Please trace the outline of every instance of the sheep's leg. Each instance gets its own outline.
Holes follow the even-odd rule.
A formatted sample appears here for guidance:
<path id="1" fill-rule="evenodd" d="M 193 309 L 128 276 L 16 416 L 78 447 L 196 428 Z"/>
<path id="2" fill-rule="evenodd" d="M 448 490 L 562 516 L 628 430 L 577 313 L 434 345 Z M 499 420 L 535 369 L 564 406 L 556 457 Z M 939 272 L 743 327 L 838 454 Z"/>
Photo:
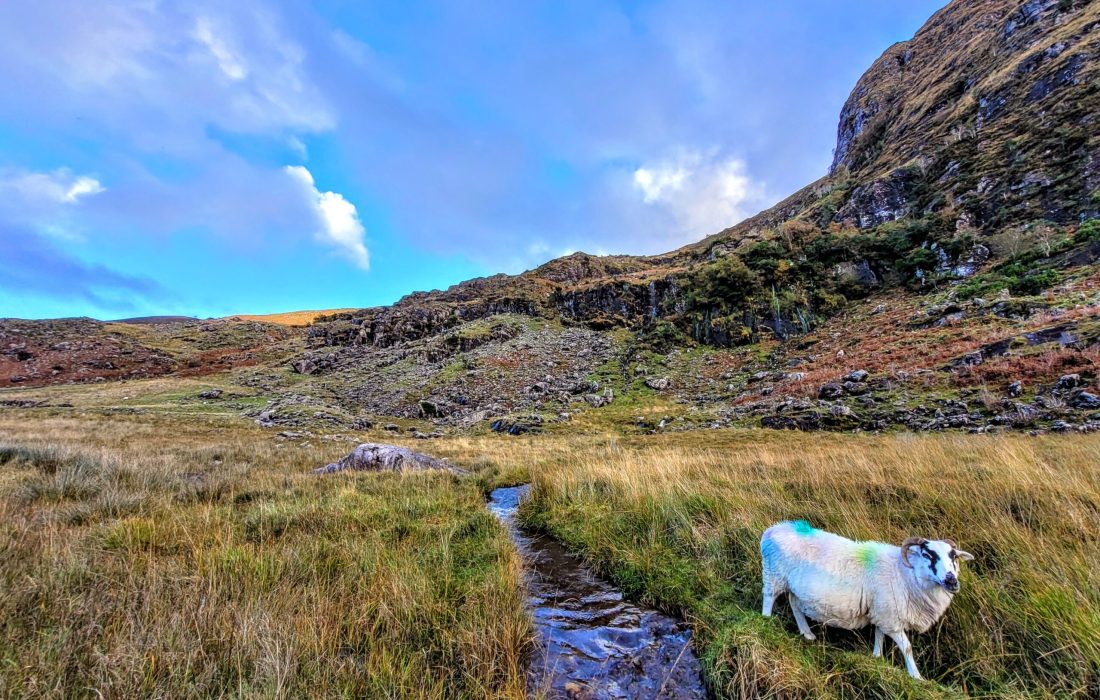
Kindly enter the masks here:
<path id="1" fill-rule="evenodd" d="M 886 632 L 894 641 L 904 657 L 907 671 L 911 677 L 918 680 L 922 679 L 915 662 L 910 641 L 904 631 L 898 631 L 896 632 Z"/>
<path id="2" fill-rule="evenodd" d="M 800 600 L 792 593 L 788 593 L 789 600 L 796 623 L 800 632 L 806 640 L 814 641 L 816 637 L 810 628 L 807 620 L 800 606 Z"/>
<path id="3" fill-rule="evenodd" d="M 774 587 L 770 582 L 766 582 L 763 587 L 763 603 L 762 614 L 767 617 L 771 617 L 775 601 L 778 596 L 774 589 Z"/>
<path id="4" fill-rule="evenodd" d="M 884 634 L 881 628 L 875 626 L 875 637 L 872 655 L 877 658 L 882 656 L 882 649 Z"/>

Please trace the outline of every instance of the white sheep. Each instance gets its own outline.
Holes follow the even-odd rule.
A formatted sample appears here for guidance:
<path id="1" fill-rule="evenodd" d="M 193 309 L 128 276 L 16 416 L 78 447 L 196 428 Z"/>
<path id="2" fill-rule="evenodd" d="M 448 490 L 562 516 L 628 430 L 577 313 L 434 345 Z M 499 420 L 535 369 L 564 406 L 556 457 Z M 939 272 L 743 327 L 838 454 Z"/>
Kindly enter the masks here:
<path id="1" fill-rule="evenodd" d="M 807 622 L 807 617 L 827 625 L 847 629 L 858 629 L 872 623 L 875 627 L 874 657 L 881 657 L 884 633 L 892 638 L 904 656 L 908 674 L 914 678 L 921 679 L 906 631 L 925 632 L 944 614 L 959 586 L 959 561 L 974 559 L 949 539 L 935 540 L 913 537 L 906 539 L 900 547 L 879 542 L 858 542 L 814 528 L 805 521 L 779 523 L 765 530 L 760 545 L 763 568 L 763 614 L 770 617 L 776 598 L 786 592 L 800 633 L 808 640 L 816 639 Z"/>

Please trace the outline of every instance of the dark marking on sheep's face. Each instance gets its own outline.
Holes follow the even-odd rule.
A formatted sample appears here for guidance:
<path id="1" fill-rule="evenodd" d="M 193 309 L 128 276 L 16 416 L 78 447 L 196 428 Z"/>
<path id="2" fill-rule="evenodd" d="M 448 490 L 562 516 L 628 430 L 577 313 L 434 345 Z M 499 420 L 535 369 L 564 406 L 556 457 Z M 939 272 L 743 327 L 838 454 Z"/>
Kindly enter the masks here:
<path id="1" fill-rule="evenodd" d="M 924 542 L 920 547 L 920 564 L 917 568 L 919 576 L 929 582 L 942 587 L 952 594 L 957 593 L 960 587 L 958 575 L 960 561 L 974 558 L 970 554 L 962 550 L 957 549 L 953 542 L 937 540 Z"/>
<path id="2" fill-rule="evenodd" d="M 929 563 L 929 567 L 934 576 L 936 573 L 936 568 L 940 558 L 939 554 L 925 543 L 926 544 L 921 545 L 921 554 Z"/>

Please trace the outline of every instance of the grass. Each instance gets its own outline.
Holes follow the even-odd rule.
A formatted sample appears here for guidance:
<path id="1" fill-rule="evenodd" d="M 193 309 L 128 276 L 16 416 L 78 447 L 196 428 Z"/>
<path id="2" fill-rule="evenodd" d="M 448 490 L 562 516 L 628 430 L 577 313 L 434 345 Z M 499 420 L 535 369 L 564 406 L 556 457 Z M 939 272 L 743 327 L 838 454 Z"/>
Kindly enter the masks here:
<path id="1" fill-rule="evenodd" d="M 216 696 L 521 697 L 532 628 L 524 609 L 520 564 L 505 533 L 484 509 L 484 494 L 495 486 L 534 480 L 533 500 L 521 513 L 527 523 L 560 536 L 636 599 L 684 615 L 694 626 L 708 681 L 716 697 L 1095 697 L 1100 676 L 1100 445 L 1097 436 L 883 436 L 721 431 L 626 435 L 593 425 L 537 436 L 455 435 L 425 443 L 378 431 L 310 439 L 308 447 L 286 442 L 238 418 L 213 414 L 0 411 L 0 696 Z M 760 617 L 758 537 L 765 526 L 790 517 L 850 536 L 896 541 L 912 534 L 953 538 L 978 557 L 962 573 L 963 590 L 939 625 L 913 639 L 919 666 L 931 682 L 911 682 L 889 643 L 887 659 L 870 658 L 870 634 L 830 630 L 811 643 L 800 639 L 783 601 L 776 619 Z M 311 476 L 308 470 L 345 454 L 356 439 L 403 442 L 472 469 L 471 478 L 431 474 Z"/>
<path id="2" fill-rule="evenodd" d="M 761 431 L 663 438 L 631 443 L 610 441 L 534 468 L 533 500 L 521 513 L 527 524 L 551 532 L 579 550 L 634 597 L 686 615 L 695 624 L 709 679 L 719 697 L 937 697 L 942 695 L 1095 697 L 1100 681 L 1100 474 L 1094 469 L 1100 455 L 1100 441 L 1093 436 L 1058 439 L 942 437 L 775 436 Z M 963 590 L 938 626 L 914 639 L 919 667 L 936 683 L 914 683 L 905 676 L 899 657 L 871 659 L 869 634 L 830 630 L 812 644 L 798 638 L 784 603 L 785 621 L 760 617 L 759 535 L 771 522 L 803 517 L 817 526 L 855 538 L 899 542 L 906 536 L 952 537 L 978 558 L 962 572 Z"/>
<path id="3" fill-rule="evenodd" d="M 33 425 L 4 416 L 0 431 L 10 442 L 0 452 L 0 696 L 209 697 L 213 696 L 450 698 L 523 697 L 522 663 L 532 635 L 519 584 L 520 562 L 502 528 L 484 507 L 482 490 L 498 470 L 480 462 L 479 479 L 460 480 L 449 475 L 314 477 L 307 470 L 346 451 L 346 445 L 328 444 L 309 450 L 284 447 L 250 426 L 192 417 L 185 423 L 158 415 L 97 420 L 45 417 Z"/>

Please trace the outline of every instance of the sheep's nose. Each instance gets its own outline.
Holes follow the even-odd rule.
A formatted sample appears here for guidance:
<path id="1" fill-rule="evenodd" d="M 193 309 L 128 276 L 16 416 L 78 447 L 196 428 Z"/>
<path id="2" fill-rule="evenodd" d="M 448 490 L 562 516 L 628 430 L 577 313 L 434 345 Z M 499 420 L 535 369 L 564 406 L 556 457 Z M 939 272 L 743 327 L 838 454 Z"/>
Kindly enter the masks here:
<path id="1" fill-rule="evenodd" d="M 958 580 L 956 575 L 952 572 L 948 572 L 945 576 L 945 580 L 944 582 L 945 586 L 948 590 L 953 591 L 958 590 L 959 586 Z"/>

